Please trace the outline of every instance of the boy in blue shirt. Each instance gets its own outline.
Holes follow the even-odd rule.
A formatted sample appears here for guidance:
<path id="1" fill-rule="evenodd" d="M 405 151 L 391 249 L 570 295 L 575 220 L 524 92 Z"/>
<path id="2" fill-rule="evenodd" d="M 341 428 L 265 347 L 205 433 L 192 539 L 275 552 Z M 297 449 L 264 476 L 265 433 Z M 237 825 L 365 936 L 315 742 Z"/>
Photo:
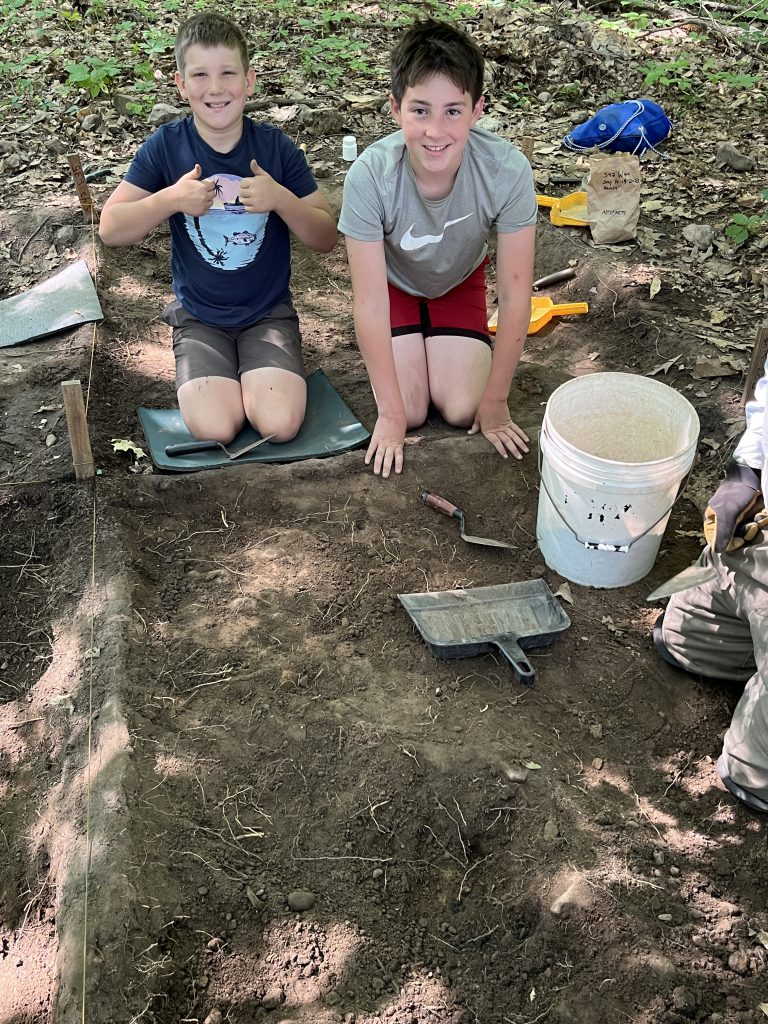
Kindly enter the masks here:
<path id="1" fill-rule="evenodd" d="M 160 127 L 139 149 L 126 175 L 104 205 L 98 232 L 107 245 L 135 244 L 168 218 L 171 230 L 173 287 L 176 298 L 164 311 L 164 319 L 172 326 L 179 407 L 185 424 L 195 438 L 230 442 L 247 421 L 259 432 L 277 442 L 290 440 L 299 430 L 306 411 L 306 389 L 298 323 L 290 292 L 290 232 L 311 249 L 328 253 L 336 243 L 336 226 L 325 196 L 318 189 L 302 152 L 280 129 L 244 117 L 244 106 L 256 83 L 244 35 L 231 20 L 210 11 L 184 21 L 176 34 L 176 85 L 193 112 L 186 119 Z"/>
<path id="2" fill-rule="evenodd" d="M 469 35 L 449 24 L 426 20 L 408 30 L 391 53 L 391 110 L 401 130 L 369 146 L 347 172 L 339 228 L 345 235 L 352 282 L 355 330 L 378 406 L 378 417 L 365 460 L 377 475 L 402 472 L 404 432 L 423 423 L 431 400 L 446 421 L 482 433 L 502 456 L 522 458 L 528 437 L 510 418 L 508 394 L 528 328 L 537 206 L 530 165 L 508 141 L 475 126 L 483 111 L 483 56 Z M 488 336 L 484 270 L 490 229 L 497 231 L 496 275 L 499 315 L 494 349 Z"/>

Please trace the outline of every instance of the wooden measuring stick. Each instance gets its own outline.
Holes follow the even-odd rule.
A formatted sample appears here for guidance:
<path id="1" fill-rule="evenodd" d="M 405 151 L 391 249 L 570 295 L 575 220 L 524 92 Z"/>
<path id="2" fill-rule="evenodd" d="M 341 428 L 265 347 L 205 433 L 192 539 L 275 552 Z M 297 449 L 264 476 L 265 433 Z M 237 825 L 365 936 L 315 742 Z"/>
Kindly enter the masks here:
<path id="1" fill-rule="evenodd" d="M 71 380 L 62 382 L 61 387 L 76 478 L 78 480 L 91 479 L 95 474 L 95 470 L 84 407 L 82 389 L 80 380 Z"/>
<path id="2" fill-rule="evenodd" d="M 531 165 L 533 164 L 534 150 L 534 145 L 535 141 L 534 137 L 526 136 L 520 137 L 520 148 L 522 152 L 526 157 Z"/>
<path id="3" fill-rule="evenodd" d="M 78 197 L 85 220 L 90 223 L 92 219 L 94 206 L 92 196 L 82 168 L 82 164 L 79 154 L 76 153 L 67 155 L 67 159 L 76 188 Z"/>
<path id="4" fill-rule="evenodd" d="M 741 400 L 742 407 L 753 397 L 754 389 L 758 379 L 762 376 L 763 369 L 768 351 L 768 321 L 759 327 L 756 339 L 754 343 L 750 365 L 745 380 Z"/>

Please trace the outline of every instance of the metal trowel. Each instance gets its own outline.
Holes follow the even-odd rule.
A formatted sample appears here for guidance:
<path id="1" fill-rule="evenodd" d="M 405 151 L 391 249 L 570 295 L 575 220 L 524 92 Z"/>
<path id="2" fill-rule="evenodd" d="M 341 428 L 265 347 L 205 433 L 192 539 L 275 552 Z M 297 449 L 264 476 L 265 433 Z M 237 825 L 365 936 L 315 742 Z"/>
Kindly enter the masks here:
<path id="1" fill-rule="evenodd" d="M 268 442 L 275 434 L 259 438 L 259 439 L 237 450 L 232 450 L 221 442 L 213 440 L 199 440 L 170 444 L 165 447 L 165 454 L 169 457 L 176 457 L 214 450 L 221 449 L 230 461 L 234 460 Z"/>
<path id="2" fill-rule="evenodd" d="M 710 566 L 702 566 L 695 564 L 688 567 L 668 580 L 653 591 L 645 600 L 650 601 L 671 597 L 676 594 L 708 582 L 716 577 L 716 570 Z"/>
<path id="3" fill-rule="evenodd" d="M 437 510 L 459 522 L 461 538 L 466 542 L 486 546 L 514 549 L 515 545 L 501 541 L 466 534 L 466 519 L 464 511 L 445 499 L 434 493 L 425 490 L 420 493 L 420 500 L 430 507 Z"/>

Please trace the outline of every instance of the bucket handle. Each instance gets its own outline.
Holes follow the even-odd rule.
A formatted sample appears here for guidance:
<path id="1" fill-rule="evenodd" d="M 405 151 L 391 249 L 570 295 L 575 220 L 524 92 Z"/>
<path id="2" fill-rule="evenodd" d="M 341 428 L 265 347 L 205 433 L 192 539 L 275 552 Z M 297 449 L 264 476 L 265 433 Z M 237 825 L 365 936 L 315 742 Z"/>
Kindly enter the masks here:
<path id="1" fill-rule="evenodd" d="M 540 483 L 548 497 L 552 506 L 563 523 L 573 535 L 576 540 L 588 550 L 623 553 L 628 553 L 632 546 L 649 534 L 671 511 L 687 485 L 693 469 L 693 463 L 686 474 L 671 505 L 641 534 L 626 544 L 613 544 L 604 542 L 587 540 L 580 536 L 563 515 L 549 491 L 542 474 L 542 465 L 541 430 L 538 435 L 538 451 L 537 455 Z"/>

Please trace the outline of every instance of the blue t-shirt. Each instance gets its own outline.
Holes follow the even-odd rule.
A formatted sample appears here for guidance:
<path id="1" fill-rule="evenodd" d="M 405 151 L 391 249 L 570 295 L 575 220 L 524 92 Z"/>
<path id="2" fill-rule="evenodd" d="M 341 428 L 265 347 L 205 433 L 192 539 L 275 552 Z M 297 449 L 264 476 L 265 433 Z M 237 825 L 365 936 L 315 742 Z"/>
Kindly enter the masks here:
<path id="1" fill-rule="evenodd" d="M 123 180 L 153 194 L 175 183 L 199 162 L 203 177 L 215 182 L 216 195 L 212 208 L 200 218 L 178 213 L 169 218 L 172 242 L 173 291 L 184 309 L 201 321 L 216 326 L 248 326 L 263 318 L 280 302 L 290 301 L 290 234 L 285 222 L 275 213 L 246 214 L 238 193 L 242 178 L 252 176 L 251 159 L 300 199 L 318 190 L 303 152 L 280 129 L 243 117 L 243 135 L 233 150 L 224 154 L 213 149 L 199 136 L 192 117 L 162 126 L 141 145 Z"/>

